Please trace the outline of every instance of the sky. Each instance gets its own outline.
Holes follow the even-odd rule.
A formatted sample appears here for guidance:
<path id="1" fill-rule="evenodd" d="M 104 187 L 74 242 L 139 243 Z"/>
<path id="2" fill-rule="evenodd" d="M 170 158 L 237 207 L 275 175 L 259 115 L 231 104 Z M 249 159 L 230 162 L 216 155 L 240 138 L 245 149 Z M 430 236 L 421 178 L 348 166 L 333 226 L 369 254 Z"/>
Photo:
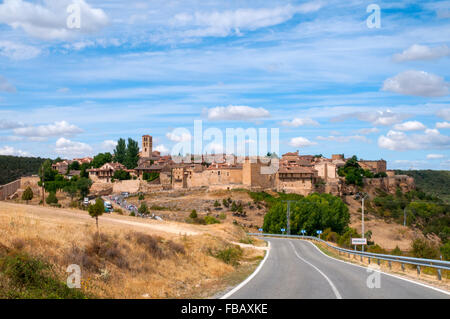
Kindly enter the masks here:
<path id="1" fill-rule="evenodd" d="M 342 154 L 367 159 L 386 159 L 389 169 L 450 169 L 450 1 L 371 1 L 363 0 L 331 1 L 163 0 L 140 1 L 128 0 L 2 0 L 0 4 L 0 154 L 7 155 L 74 158 L 112 150 L 118 138 L 131 138 L 140 141 L 143 134 L 152 135 L 154 148 L 166 153 L 186 137 L 177 133 L 177 127 L 193 132 L 194 120 L 202 120 L 203 129 L 218 128 L 224 132 L 228 128 L 279 128 L 279 149 L 281 153 L 298 150 L 300 154 Z M 379 20 L 373 17 L 376 11 L 366 10 L 372 3 L 380 8 Z"/>

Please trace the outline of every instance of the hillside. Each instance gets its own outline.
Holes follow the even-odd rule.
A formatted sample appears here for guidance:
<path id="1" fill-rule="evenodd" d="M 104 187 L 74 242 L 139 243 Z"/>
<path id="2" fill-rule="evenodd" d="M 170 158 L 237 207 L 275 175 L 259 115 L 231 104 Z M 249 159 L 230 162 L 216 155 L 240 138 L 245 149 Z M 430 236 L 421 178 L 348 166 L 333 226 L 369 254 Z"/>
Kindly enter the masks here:
<path id="1" fill-rule="evenodd" d="M 0 155 L 0 185 L 3 185 L 13 181 L 23 176 L 29 176 L 38 173 L 39 168 L 46 159 L 42 158 L 30 157 L 26 157 L 8 156 Z"/>
<path id="2" fill-rule="evenodd" d="M 402 174 L 410 176 L 414 178 L 417 187 L 426 193 L 440 197 L 443 201 L 450 202 L 450 171 L 428 170 L 395 170 L 396 174 Z"/>

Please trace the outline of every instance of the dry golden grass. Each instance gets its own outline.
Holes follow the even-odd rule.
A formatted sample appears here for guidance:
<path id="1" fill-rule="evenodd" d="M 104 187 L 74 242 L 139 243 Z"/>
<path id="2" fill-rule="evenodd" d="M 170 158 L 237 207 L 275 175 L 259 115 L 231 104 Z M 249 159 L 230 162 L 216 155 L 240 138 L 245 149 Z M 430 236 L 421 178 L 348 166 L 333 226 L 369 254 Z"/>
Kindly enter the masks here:
<path id="1" fill-rule="evenodd" d="M 245 235 L 239 227 L 228 225 L 213 225 L 207 226 L 187 225 L 196 235 L 184 235 L 183 231 L 165 232 L 163 228 L 139 227 L 140 220 L 136 218 L 117 216 L 99 217 L 100 235 L 96 236 L 95 221 L 81 211 L 67 211 L 62 209 L 21 205 L 0 202 L 0 242 L 6 246 L 27 252 L 31 255 L 40 257 L 55 265 L 61 280 L 65 281 L 66 275 L 65 270 L 69 264 L 80 264 L 82 268 L 82 288 L 84 292 L 100 298 L 179 298 L 195 296 L 208 297 L 217 292 L 217 288 L 227 287 L 226 279 L 237 269 L 213 256 L 215 252 L 230 246 L 231 241 L 238 241 Z M 245 248 L 241 264 L 245 266 L 256 266 L 264 251 Z M 177 223 L 168 223 L 165 227 L 178 226 Z M 145 220 L 144 226 L 153 224 Z M 182 231 L 185 225 L 178 225 Z"/>

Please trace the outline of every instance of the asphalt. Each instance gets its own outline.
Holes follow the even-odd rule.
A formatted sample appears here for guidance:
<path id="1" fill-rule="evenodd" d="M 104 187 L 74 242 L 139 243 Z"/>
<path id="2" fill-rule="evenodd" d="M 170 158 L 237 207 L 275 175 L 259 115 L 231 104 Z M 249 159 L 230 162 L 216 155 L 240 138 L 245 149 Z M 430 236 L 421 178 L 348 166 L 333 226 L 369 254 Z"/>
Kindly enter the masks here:
<path id="1" fill-rule="evenodd" d="M 233 299 L 450 299 L 450 295 L 423 285 L 381 273 L 334 259 L 327 256 L 309 241 L 290 239 L 264 238 L 270 242 L 271 249 L 268 257 L 256 275 L 242 287 L 226 298 Z M 379 281 L 373 279 L 379 274 Z M 379 288 L 374 286 L 377 282 L 379 282 Z M 367 283 L 370 276 L 369 285 Z"/>

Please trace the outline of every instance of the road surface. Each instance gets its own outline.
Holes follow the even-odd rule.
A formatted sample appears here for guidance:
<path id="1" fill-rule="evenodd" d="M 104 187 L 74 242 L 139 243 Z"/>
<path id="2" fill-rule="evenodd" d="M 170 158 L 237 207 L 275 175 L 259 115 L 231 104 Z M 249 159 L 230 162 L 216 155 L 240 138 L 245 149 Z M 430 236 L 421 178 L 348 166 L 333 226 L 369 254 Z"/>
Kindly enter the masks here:
<path id="1" fill-rule="evenodd" d="M 292 239 L 265 238 L 270 244 L 270 252 L 264 263 L 252 278 L 246 284 L 245 282 L 224 296 L 225 298 L 238 299 L 245 298 L 254 299 L 305 299 L 309 298 L 328 299 L 334 299 L 361 298 L 365 299 L 376 298 L 390 299 L 403 298 L 413 299 L 415 298 L 450 299 L 450 294 L 419 284 L 381 273 L 369 272 L 365 268 L 339 261 L 329 257 L 324 254 L 310 242 Z M 379 275 L 380 288 L 369 288 L 367 283 L 368 277 L 372 276 L 368 283 L 373 287 L 377 282 L 372 275 Z"/>

